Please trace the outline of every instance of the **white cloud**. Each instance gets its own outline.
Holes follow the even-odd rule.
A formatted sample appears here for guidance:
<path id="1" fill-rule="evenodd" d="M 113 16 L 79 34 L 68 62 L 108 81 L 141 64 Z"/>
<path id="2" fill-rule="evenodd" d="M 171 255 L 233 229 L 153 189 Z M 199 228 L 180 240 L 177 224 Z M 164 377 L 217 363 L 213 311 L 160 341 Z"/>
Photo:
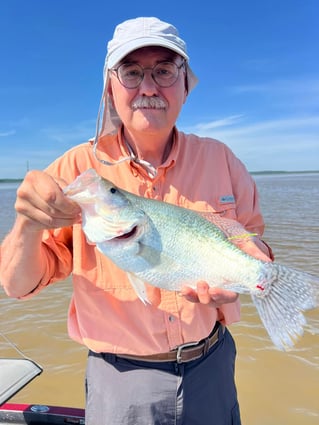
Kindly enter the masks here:
<path id="1" fill-rule="evenodd" d="M 308 133 L 310 129 L 319 129 L 319 116 L 311 116 L 307 117 L 296 117 L 284 118 L 273 120 L 268 120 L 238 125 L 238 120 L 233 122 L 232 128 L 214 132 L 214 134 L 220 134 L 225 135 L 228 137 L 233 136 L 237 137 L 240 135 L 256 135 L 256 134 L 274 131 L 285 132 L 293 130 L 295 131 L 299 129 Z M 214 125 L 215 121 L 204 124 L 199 124 L 195 126 L 197 133 L 203 136 L 207 136 L 212 134 L 210 130 L 219 127 L 223 127 L 222 122 L 227 122 L 227 126 L 231 126 L 231 119 L 227 118 L 217 120 L 218 125 Z M 244 115 L 237 115 L 238 118 Z"/>
<path id="2" fill-rule="evenodd" d="M 234 86 L 229 88 L 235 93 L 255 92 L 264 93 L 276 93 L 281 96 L 284 94 L 292 95 L 293 94 L 303 94 L 307 93 L 313 95 L 319 93 L 319 79 L 313 79 L 304 77 L 299 79 L 279 79 L 258 84 L 251 84 Z"/>
<path id="3" fill-rule="evenodd" d="M 312 110 L 313 111 L 318 111 L 319 101 L 319 79 L 316 79 L 303 77 L 298 79 L 278 79 L 256 84 L 241 85 L 229 87 L 229 91 L 234 95 L 239 96 L 245 101 L 246 97 L 254 99 L 254 102 L 257 108 L 262 108 L 267 107 L 267 109 L 272 110 L 275 108 L 285 110 L 293 110 L 303 112 Z"/>
<path id="4" fill-rule="evenodd" d="M 44 169 L 54 160 L 65 152 L 66 150 L 75 145 L 86 141 L 94 135 L 95 127 L 95 120 L 89 120 L 68 126 L 61 126 L 42 128 L 35 134 L 30 134 L 26 135 L 22 132 L 14 135 L 14 143 L 6 143 L 1 148 L 2 152 L 0 158 L 0 178 L 19 178 L 24 176 L 27 169 Z"/>
<path id="5" fill-rule="evenodd" d="M 233 125 L 240 121 L 243 116 L 244 115 L 237 114 L 239 115 L 234 115 L 217 120 L 216 120 L 206 123 L 197 124 L 195 127 L 196 131 L 208 131 L 212 129 L 217 128 L 229 126 Z"/>
<path id="6" fill-rule="evenodd" d="M 211 137 L 220 140 L 228 145 L 245 164 L 251 170 L 279 169 L 280 170 L 319 170 L 319 115 L 315 115 L 306 117 L 298 117 L 294 116 L 269 120 L 249 121 L 250 117 L 239 114 L 217 119 L 207 123 L 196 124 L 193 128 L 186 128 L 185 131 L 194 133 L 204 137 Z"/>
<path id="7" fill-rule="evenodd" d="M 95 130 L 95 120 L 87 120 L 77 124 L 66 127 L 50 127 L 42 129 L 41 132 L 45 137 L 56 142 L 67 145 L 71 145 L 80 143 L 85 141 L 94 136 Z"/>
<path id="8" fill-rule="evenodd" d="M 0 132 L 0 137 L 6 137 L 11 136 L 17 133 L 16 132 L 15 130 L 8 130 L 10 131 Z"/>

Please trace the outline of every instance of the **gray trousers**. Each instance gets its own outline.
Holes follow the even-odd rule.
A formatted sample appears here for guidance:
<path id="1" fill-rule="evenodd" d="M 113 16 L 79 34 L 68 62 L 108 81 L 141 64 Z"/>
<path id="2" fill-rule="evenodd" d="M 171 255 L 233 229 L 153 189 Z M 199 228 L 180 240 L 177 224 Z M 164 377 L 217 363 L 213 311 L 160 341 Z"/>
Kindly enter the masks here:
<path id="1" fill-rule="evenodd" d="M 236 352 L 234 341 L 227 328 L 225 333 L 220 332 L 220 339 L 209 351 L 205 356 L 200 359 L 186 363 L 179 364 L 175 362 L 151 362 L 136 361 L 123 359 L 113 354 L 89 352 L 86 376 L 86 425 L 217 425 L 241 425 L 236 389 L 234 381 L 234 367 Z"/>

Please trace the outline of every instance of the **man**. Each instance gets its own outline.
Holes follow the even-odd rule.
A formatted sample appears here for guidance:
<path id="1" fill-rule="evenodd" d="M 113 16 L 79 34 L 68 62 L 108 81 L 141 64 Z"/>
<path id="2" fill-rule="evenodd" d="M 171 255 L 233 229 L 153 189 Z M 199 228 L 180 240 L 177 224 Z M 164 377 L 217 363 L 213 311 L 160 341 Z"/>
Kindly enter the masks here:
<path id="1" fill-rule="evenodd" d="M 79 207 L 64 196 L 61 189 L 83 171 L 91 167 L 118 186 L 139 195 L 172 203 L 207 214 L 216 214 L 238 220 L 248 231 L 262 235 L 264 226 L 259 207 L 255 184 L 243 165 L 224 144 L 214 140 L 185 134 L 177 130 L 175 123 L 184 103 L 198 81 L 190 67 L 185 45 L 174 26 L 154 18 L 136 18 L 118 25 L 109 44 L 104 71 L 104 87 L 95 140 L 75 147 L 51 164 L 46 171 L 30 171 L 17 192 L 15 225 L 2 245 L 1 282 L 9 296 L 23 298 L 32 296 L 49 284 L 65 278 L 72 272 L 74 289 L 69 311 L 68 326 L 70 337 L 89 348 L 86 382 L 86 425 L 133 424 L 241 424 L 234 377 L 235 344 L 225 325 L 239 320 L 239 303 L 237 294 L 226 290 L 209 288 L 205 282 L 198 282 L 197 291 L 184 287 L 181 294 L 148 287 L 148 297 L 153 304 L 145 307 L 137 297 L 124 273 L 86 241 L 81 229 Z M 249 242 L 241 248 L 252 255 L 266 259 L 271 255 L 266 245 L 257 237 L 256 244 Z"/>

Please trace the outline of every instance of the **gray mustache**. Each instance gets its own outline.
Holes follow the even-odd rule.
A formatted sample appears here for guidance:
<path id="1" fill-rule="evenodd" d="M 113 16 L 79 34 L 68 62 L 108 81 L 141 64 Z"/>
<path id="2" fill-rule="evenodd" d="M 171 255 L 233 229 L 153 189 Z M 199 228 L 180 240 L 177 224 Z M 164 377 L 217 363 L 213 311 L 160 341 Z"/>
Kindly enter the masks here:
<path id="1" fill-rule="evenodd" d="M 154 97 L 141 97 L 134 100 L 131 105 L 134 110 L 137 109 L 143 108 L 160 109 L 164 109 L 166 108 L 166 104 L 162 99 L 152 96 Z"/>

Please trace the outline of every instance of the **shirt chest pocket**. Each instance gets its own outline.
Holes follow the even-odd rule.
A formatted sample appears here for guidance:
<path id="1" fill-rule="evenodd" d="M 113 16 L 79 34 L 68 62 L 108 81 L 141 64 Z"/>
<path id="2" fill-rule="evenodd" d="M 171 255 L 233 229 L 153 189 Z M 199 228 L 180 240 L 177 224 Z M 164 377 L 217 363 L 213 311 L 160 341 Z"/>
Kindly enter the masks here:
<path id="1" fill-rule="evenodd" d="M 109 259 L 104 255 L 98 252 L 97 253 L 97 269 L 96 286 L 106 291 L 112 291 L 116 289 L 132 289 L 131 283 L 130 283 L 126 272 L 122 270 L 118 267 Z"/>
<path id="2" fill-rule="evenodd" d="M 218 215 L 221 217 L 235 220 L 237 219 L 235 199 L 232 195 L 228 195 L 215 198 L 208 202 L 206 201 L 196 201 L 194 202 L 187 199 L 182 199 L 180 203 L 179 203 L 182 207 L 190 209 L 197 212 L 208 220 L 213 219 L 214 216 Z"/>
<path id="3" fill-rule="evenodd" d="M 82 238 L 81 243 L 74 244 L 74 265 L 73 274 L 81 276 L 98 288 L 107 291 L 113 291 L 116 289 L 131 289 L 132 287 L 125 272 L 117 267 L 113 262 L 98 250 L 96 246 L 87 243 L 84 235 L 79 236 Z"/>

